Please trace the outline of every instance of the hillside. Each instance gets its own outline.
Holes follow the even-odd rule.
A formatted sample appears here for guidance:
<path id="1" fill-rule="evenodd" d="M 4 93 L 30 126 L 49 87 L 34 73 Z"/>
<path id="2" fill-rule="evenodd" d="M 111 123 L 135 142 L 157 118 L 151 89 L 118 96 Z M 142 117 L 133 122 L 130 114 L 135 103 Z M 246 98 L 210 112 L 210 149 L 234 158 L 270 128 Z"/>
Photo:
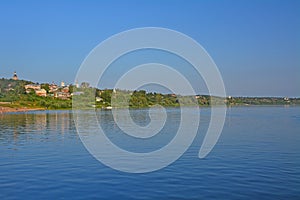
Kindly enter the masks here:
<path id="1" fill-rule="evenodd" d="M 206 95 L 186 96 L 182 96 L 174 94 L 164 94 L 152 92 L 148 93 L 145 90 L 135 91 L 115 90 L 109 89 L 100 90 L 100 89 L 89 87 L 88 83 L 82 83 L 80 87 L 76 87 L 71 85 L 62 87 L 47 83 L 41 84 L 35 84 L 31 81 L 6 79 L 2 78 L 0 81 L 0 107 L 3 112 L 7 110 L 12 111 L 16 110 L 39 109 L 72 109 L 72 98 L 76 98 L 76 107 L 81 108 L 85 107 L 96 108 L 107 108 L 112 106 L 117 107 L 143 108 L 158 105 L 166 107 L 191 106 L 197 104 L 200 106 L 208 106 L 224 104 L 231 106 L 265 105 L 300 105 L 300 98 L 264 97 L 229 97 L 225 98 L 213 97 Z M 28 89 L 28 85 L 39 88 L 38 90 Z M 37 92 L 40 90 L 44 90 L 45 94 L 41 95 Z M 115 103 L 112 105 L 111 100 Z"/>

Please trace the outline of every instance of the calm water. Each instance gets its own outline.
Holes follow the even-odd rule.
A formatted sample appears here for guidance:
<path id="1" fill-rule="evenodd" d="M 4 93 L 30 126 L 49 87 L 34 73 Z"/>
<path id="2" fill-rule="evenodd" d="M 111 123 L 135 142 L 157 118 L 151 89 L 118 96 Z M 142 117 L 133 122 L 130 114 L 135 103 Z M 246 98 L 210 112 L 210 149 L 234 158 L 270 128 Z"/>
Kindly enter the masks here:
<path id="1" fill-rule="evenodd" d="M 76 132 L 71 112 L 67 111 L 53 111 L 31 112 L 23 114 L 10 114 L 0 115 L 0 199 L 117 199 L 300 199 L 300 107 L 236 107 L 228 109 L 225 126 L 219 141 L 211 153 L 204 159 L 198 159 L 198 152 L 209 121 L 210 113 L 208 108 L 202 109 L 200 126 L 197 137 L 192 145 L 184 155 L 174 163 L 163 169 L 155 172 L 143 174 L 132 174 L 120 172 L 107 167 L 96 160 L 85 149 Z M 107 131 L 107 135 L 115 144 L 119 144 L 131 151 L 142 152 L 152 151 L 165 145 L 173 136 L 174 131 L 178 128 L 180 113 L 178 109 L 167 109 L 168 119 L 162 133 L 149 142 L 145 140 L 141 141 L 123 136 L 119 128 L 115 125 L 110 111 L 102 111 L 97 113 L 101 126 Z M 130 114 L 137 124 L 146 125 L 149 121 L 147 110 L 134 110 Z M 191 114 L 196 111 L 190 109 Z"/>

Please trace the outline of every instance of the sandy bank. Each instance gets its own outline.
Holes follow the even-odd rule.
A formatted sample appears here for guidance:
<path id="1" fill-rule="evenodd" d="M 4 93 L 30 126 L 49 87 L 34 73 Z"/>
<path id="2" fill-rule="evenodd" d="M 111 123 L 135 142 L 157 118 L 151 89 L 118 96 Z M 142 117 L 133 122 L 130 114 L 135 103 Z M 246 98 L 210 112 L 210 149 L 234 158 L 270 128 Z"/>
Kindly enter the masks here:
<path id="1" fill-rule="evenodd" d="M 44 110 L 46 109 L 40 108 L 25 108 L 27 107 L 16 108 L 6 107 L 0 106 L 0 114 L 2 114 L 10 112 L 24 112 L 31 111 L 40 110 Z"/>

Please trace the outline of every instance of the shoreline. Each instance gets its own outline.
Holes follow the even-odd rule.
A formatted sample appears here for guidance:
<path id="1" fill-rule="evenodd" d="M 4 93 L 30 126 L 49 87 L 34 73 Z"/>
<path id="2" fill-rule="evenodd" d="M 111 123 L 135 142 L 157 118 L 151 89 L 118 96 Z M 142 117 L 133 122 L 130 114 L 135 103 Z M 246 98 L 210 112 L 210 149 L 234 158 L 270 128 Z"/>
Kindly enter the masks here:
<path id="1" fill-rule="evenodd" d="M 16 108 L 6 107 L 0 106 L 0 114 L 10 113 L 25 112 L 32 111 L 47 110 L 44 108 L 30 108 L 24 107 Z"/>
<path id="2" fill-rule="evenodd" d="M 0 106 L 0 116 L 1 114 L 12 113 L 17 113 L 33 111 L 39 111 L 58 110 L 72 110 L 72 108 L 68 109 L 56 109 L 38 108 L 33 108 L 23 107 L 15 108 Z M 277 104 L 269 105 L 271 104 L 267 104 L 263 105 L 226 105 L 227 109 L 238 107 L 273 107 L 271 106 L 278 107 L 295 107 L 300 106 L 300 105 L 296 104 L 289 105 L 285 104 Z M 149 108 L 151 107 L 141 107 L 139 108 L 128 108 L 133 110 L 138 109 L 142 109 Z M 109 110 L 111 109 L 101 108 L 93 108 L 96 110 Z M 167 108 L 180 108 L 180 106 L 167 106 Z M 208 108 L 212 106 L 210 106 L 199 106 L 199 108 Z M 120 107 L 118 108 L 115 109 L 125 109 Z M 182 106 L 185 107 L 190 107 L 188 106 Z"/>

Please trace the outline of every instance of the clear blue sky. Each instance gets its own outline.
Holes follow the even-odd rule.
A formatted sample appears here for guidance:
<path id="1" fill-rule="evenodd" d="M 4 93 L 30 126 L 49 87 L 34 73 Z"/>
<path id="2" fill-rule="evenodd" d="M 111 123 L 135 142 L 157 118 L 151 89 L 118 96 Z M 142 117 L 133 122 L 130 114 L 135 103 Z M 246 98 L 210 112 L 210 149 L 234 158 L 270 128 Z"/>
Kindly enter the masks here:
<path id="1" fill-rule="evenodd" d="M 14 70 L 16 70 L 20 78 L 37 82 L 63 82 L 72 83 L 82 61 L 95 46 L 110 36 L 119 32 L 138 27 L 153 26 L 169 28 L 179 31 L 192 37 L 204 47 L 215 61 L 223 77 L 228 95 L 257 96 L 300 96 L 300 1 L 252 0 L 242 1 L 238 0 L 212 1 L 191 0 L 183 1 L 163 1 L 159 0 L 139 1 L 52 1 L 19 1 L 9 0 L 0 2 L 0 77 L 11 77 Z"/>

